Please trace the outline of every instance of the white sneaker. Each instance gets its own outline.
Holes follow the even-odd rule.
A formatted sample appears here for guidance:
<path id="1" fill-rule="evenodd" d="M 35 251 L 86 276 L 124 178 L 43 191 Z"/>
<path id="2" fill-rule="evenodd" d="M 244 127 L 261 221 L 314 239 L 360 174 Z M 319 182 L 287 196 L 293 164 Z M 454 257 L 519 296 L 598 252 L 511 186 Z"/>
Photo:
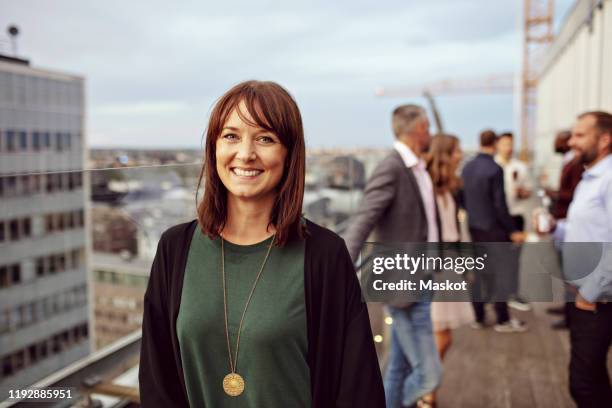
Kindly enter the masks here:
<path id="1" fill-rule="evenodd" d="M 470 327 L 473 329 L 477 329 L 478 330 L 487 328 L 485 327 L 487 326 L 483 323 L 477 321 L 473 321 L 475 322 L 470 323 Z"/>
<path id="2" fill-rule="evenodd" d="M 530 304 L 529 303 L 517 298 L 509 300 L 508 299 L 507 305 L 511 308 L 516 309 L 514 310 L 526 312 L 532 310 L 532 308 Z"/>
<path id="3" fill-rule="evenodd" d="M 513 318 L 502 324 L 497 324 L 493 327 L 495 331 L 501 333 L 512 333 L 525 332 L 528 328 L 526 324 L 516 319 Z"/>

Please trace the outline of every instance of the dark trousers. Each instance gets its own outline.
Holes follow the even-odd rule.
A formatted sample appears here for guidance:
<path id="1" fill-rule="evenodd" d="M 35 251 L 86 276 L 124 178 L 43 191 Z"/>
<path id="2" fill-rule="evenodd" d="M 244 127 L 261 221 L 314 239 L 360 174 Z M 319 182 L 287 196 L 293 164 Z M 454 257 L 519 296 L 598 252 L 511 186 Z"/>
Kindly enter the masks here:
<path id="1" fill-rule="evenodd" d="M 612 343 L 612 303 L 603 304 L 598 302 L 596 312 L 591 312 L 578 309 L 571 302 L 570 315 L 570 333 L 571 349 L 570 372 L 570 393 L 579 408 L 609 407 L 612 402 L 612 390 L 607 368 L 607 355 Z"/>
<path id="2" fill-rule="evenodd" d="M 472 293 L 474 298 L 480 300 L 472 302 L 476 320 L 478 322 L 483 323 L 485 319 L 485 304 L 482 300 L 490 298 L 494 298 L 494 305 L 498 325 L 509 320 L 509 316 L 508 307 L 506 301 L 500 301 L 498 290 L 499 286 L 499 276 L 493 268 L 493 270 L 475 274 L 474 278 Z M 509 242 L 509 237 L 502 229 L 495 229 L 487 231 L 470 228 L 470 234 L 473 242 Z M 489 260 L 491 265 L 499 264 L 495 260 L 490 257 Z"/>

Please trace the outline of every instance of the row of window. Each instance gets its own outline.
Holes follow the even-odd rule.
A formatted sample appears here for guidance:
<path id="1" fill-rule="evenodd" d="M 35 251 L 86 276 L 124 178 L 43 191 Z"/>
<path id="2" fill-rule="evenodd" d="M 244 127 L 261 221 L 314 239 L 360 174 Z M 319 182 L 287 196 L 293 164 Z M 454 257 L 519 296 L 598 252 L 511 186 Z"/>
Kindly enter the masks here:
<path id="1" fill-rule="evenodd" d="M 6 175 L 0 176 L 0 197 L 16 197 L 42 193 L 52 193 L 70 191 L 83 187 L 83 178 L 82 171 L 73 171 L 71 172 L 19 175 Z"/>
<path id="2" fill-rule="evenodd" d="M 65 253 L 53 254 L 42 257 L 36 258 L 36 276 L 39 277 L 50 275 L 68 270 L 74 270 L 80 268 L 83 264 L 83 249 L 75 249 Z"/>
<path id="3" fill-rule="evenodd" d="M 26 327 L 52 317 L 83 306 L 87 304 L 87 288 L 86 284 L 82 284 L 59 293 L 54 294 L 45 298 L 38 299 L 34 301 L 10 307 L 4 310 L 0 310 L 0 334 L 12 331 Z"/>
<path id="4" fill-rule="evenodd" d="M 28 218 L 21 218 L 13 219 L 6 221 L 0 221 L 0 243 L 6 240 L 17 241 L 17 240 L 27 238 L 31 236 L 31 220 L 28 216 Z"/>
<path id="5" fill-rule="evenodd" d="M 2 365 L 0 373 L 0 379 L 13 375 L 20 371 L 29 367 L 47 358 L 60 353 L 87 340 L 89 335 L 88 329 L 88 325 L 86 322 L 56 334 L 42 341 L 30 344 L 27 346 L 8 355 L 2 356 Z"/>
<path id="6" fill-rule="evenodd" d="M 113 271 L 101 270 L 94 270 L 94 277 L 97 282 L 114 284 L 116 285 L 134 287 L 146 288 L 148 281 L 148 276 L 127 274 L 125 273 L 118 273 Z"/>
<path id="7" fill-rule="evenodd" d="M 124 329 L 121 331 L 129 330 L 131 327 L 122 327 L 122 325 L 142 325 L 142 313 L 130 313 L 114 311 L 107 311 L 95 310 L 96 324 L 96 328 L 103 332 L 118 329 L 117 324 L 120 322 L 119 329 Z M 113 323 L 108 324 L 109 321 Z"/>
<path id="8" fill-rule="evenodd" d="M 44 228 L 42 235 L 84 227 L 85 218 L 83 209 L 64 212 L 48 214 L 44 215 Z M 32 236 L 32 226 L 31 217 L 26 218 L 17 218 L 6 221 L 0 220 L 0 242 L 9 241 L 17 241 L 28 238 Z"/>
<path id="9" fill-rule="evenodd" d="M 32 131 L 9 129 L 0 132 L 0 152 L 16 152 L 39 151 L 45 151 L 54 150 L 58 152 L 69 150 L 71 149 L 74 141 L 78 138 L 80 138 L 80 134 L 72 134 L 67 132 Z"/>
<path id="10" fill-rule="evenodd" d="M 45 232 L 46 234 L 78 228 L 83 228 L 85 220 L 84 215 L 84 209 L 79 210 L 49 214 L 45 215 Z"/>
<path id="11" fill-rule="evenodd" d="M 0 288 L 3 288 L 19 284 L 22 280 L 21 273 L 21 265 L 17 263 L 9 265 L 0 265 Z"/>
<path id="12" fill-rule="evenodd" d="M 35 259 L 36 277 L 42 277 L 69 270 L 79 269 L 83 264 L 84 250 L 81 248 L 65 252 L 46 255 Z M 20 284 L 23 280 L 21 266 L 19 263 L 8 265 L 0 265 L 0 289 Z"/>

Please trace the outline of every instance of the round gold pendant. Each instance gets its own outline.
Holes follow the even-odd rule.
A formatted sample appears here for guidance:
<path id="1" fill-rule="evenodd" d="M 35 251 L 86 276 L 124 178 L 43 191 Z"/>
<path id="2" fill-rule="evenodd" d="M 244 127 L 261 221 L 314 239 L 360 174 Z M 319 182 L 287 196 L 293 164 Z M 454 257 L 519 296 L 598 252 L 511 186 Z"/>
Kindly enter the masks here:
<path id="1" fill-rule="evenodd" d="M 234 397 L 240 395 L 244 391 L 245 385 L 244 379 L 238 374 L 234 373 L 229 373 L 224 377 L 223 382 L 223 388 L 227 395 Z"/>

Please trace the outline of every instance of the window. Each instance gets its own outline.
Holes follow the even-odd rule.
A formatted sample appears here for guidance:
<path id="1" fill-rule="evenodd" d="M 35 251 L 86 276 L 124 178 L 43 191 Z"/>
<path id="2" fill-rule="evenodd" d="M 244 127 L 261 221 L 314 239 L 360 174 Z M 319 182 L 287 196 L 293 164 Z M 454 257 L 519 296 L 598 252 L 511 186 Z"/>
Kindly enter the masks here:
<path id="1" fill-rule="evenodd" d="M 20 238 L 19 235 L 19 227 L 17 218 L 9 221 L 9 236 L 11 240 L 17 240 Z"/>
<path id="2" fill-rule="evenodd" d="M 53 274 L 57 271 L 57 267 L 56 258 L 53 254 L 49 258 L 49 271 L 52 275 Z"/>
<path id="3" fill-rule="evenodd" d="M 51 348 L 52 352 L 57 353 L 59 353 L 61 350 L 61 339 L 60 335 L 54 335 L 52 339 L 52 346 Z"/>
<path id="4" fill-rule="evenodd" d="M 16 151 L 16 136 L 14 131 L 10 130 L 6 132 L 6 141 L 7 151 L 12 152 L 12 151 Z"/>
<path id="5" fill-rule="evenodd" d="M 42 359 L 47 357 L 48 353 L 48 344 L 46 340 L 40 343 L 40 358 Z"/>
<path id="6" fill-rule="evenodd" d="M 4 221 L 0 221 L 0 242 L 4 242 L 5 240 L 5 223 Z"/>
<path id="7" fill-rule="evenodd" d="M 41 184 L 40 176 L 39 174 L 35 174 L 30 177 L 32 177 L 31 180 L 32 184 L 31 185 L 32 189 L 32 193 L 34 193 L 35 194 L 40 192 L 40 188 Z"/>
<path id="8" fill-rule="evenodd" d="M 23 150 L 27 150 L 28 146 L 27 139 L 27 133 L 24 131 L 20 131 L 19 134 L 20 149 Z"/>
<path id="9" fill-rule="evenodd" d="M 64 217 L 64 214 L 60 213 L 58 214 L 56 214 L 58 226 L 57 230 L 62 231 L 65 229 Z"/>
<path id="10" fill-rule="evenodd" d="M 83 225 L 84 227 L 84 210 L 82 209 L 78 211 L 78 223 L 77 225 L 82 227 Z"/>
<path id="11" fill-rule="evenodd" d="M 14 370 L 13 368 L 12 355 L 8 355 L 3 358 L 2 363 L 2 375 L 3 377 L 7 377 L 13 374 Z"/>
<path id="12" fill-rule="evenodd" d="M 72 213 L 70 212 L 66 212 L 62 214 L 62 216 L 64 219 L 64 226 L 67 228 L 65 229 L 70 229 L 74 228 L 74 221 L 72 217 Z"/>
<path id="13" fill-rule="evenodd" d="M 38 361 L 39 357 L 39 348 L 37 344 L 33 344 L 28 347 L 28 354 L 29 360 L 31 363 L 35 363 Z"/>
<path id="14" fill-rule="evenodd" d="M 4 176 L 0 176 L 0 197 L 4 196 L 5 190 L 4 186 L 5 184 L 5 178 Z"/>
<path id="15" fill-rule="evenodd" d="M 23 236 L 27 237 L 31 236 L 31 222 L 30 218 L 25 218 L 21 221 L 23 221 L 22 227 L 23 231 Z"/>
<path id="16" fill-rule="evenodd" d="M 71 149 L 71 134 L 69 133 L 65 133 L 64 136 L 64 147 L 69 150 Z"/>
<path id="17" fill-rule="evenodd" d="M 0 310 L 0 334 L 8 332 L 10 330 L 10 326 L 9 315 L 7 310 Z"/>
<path id="18" fill-rule="evenodd" d="M 62 332 L 62 342 L 65 348 L 68 348 L 71 344 L 72 343 L 71 339 L 70 332 L 69 330 Z"/>
<path id="19" fill-rule="evenodd" d="M 32 133 L 32 145 L 34 150 L 40 150 L 41 148 L 41 136 L 40 132 L 36 131 Z"/>
<path id="20" fill-rule="evenodd" d="M 44 147 L 48 149 L 51 148 L 51 137 L 50 132 L 44 132 L 43 135 L 43 143 Z"/>
<path id="21" fill-rule="evenodd" d="M 37 258 L 36 261 L 36 273 L 37 277 L 41 277 L 44 276 L 45 272 L 44 258 Z"/>
<path id="22" fill-rule="evenodd" d="M 9 176 L 5 179 L 6 189 L 5 188 L 7 197 L 8 196 L 12 196 L 16 195 L 16 189 L 17 191 L 16 185 L 17 185 L 15 176 Z"/>
<path id="23" fill-rule="evenodd" d="M 55 134 L 56 146 L 56 151 L 62 151 L 63 149 L 63 138 L 62 133 L 59 133 L 59 132 Z"/>
<path id="24" fill-rule="evenodd" d="M 30 192 L 29 176 L 27 175 L 17 176 L 17 182 L 19 189 L 19 195 L 28 195 Z"/>
<path id="25" fill-rule="evenodd" d="M 73 333 L 73 337 L 77 343 L 78 342 L 81 340 L 81 331 L 79 327 L 77 326 L 72 329 Z"/>
<path id="26" fill-rule="evenodd" d="M 65 254 L 61 254 L 57 255 L 57 263 L 58 271 L 64 271 L 66 268 L 66 258 Z"/>
<path id="27" fill-rule="evenodd" d="M 53 192 L 53 180 L 54 182 L 53 174 L 47 174 L 46 177 L 46 192 L 49 193 Z"/>
<path id="28" fill-rule="evenodd" d="M 13 363 L 14 361 L 14 367 L 15 371 L 22 369 L 25 365 L 25 353 L 23 349 L 16 352 L 15 351 Z"/>
<path id="29" fill-rule="evenodd" d="M 11 270 L 12 284 L 17 284 L 21 282 L 21 268 L 20 264 L 14 264 L 11 266 Z"/>
<path id="30" fill-rule="evenodd" d="M 81 331 L 81 333 L 84 338 L 88 337 L 88 327 L 87 323 L 82 323 L 84 324 L 80 325 Z"/>
<path id="31" fill-rule="evenodd" d="M 64 224 L 67 229 L 71 229 L 75 227 L 74 222 L 74 220 L 72 214 L 69 212 L 67 212 L 63 214 L 64 222 Z"/>
<path id="32" fill-rule="evenodd" d="M 54 231 L 53 219 L 52 214 L 47 214 L 45 217 L 45 228 L 47 233 L 50 233 Z"/>
<path id="33" fill-rule="evenodd" d="M 10 283 L 8 268 L 5 266 L 0 266 L 0 288 L 8 287 Z"/>

